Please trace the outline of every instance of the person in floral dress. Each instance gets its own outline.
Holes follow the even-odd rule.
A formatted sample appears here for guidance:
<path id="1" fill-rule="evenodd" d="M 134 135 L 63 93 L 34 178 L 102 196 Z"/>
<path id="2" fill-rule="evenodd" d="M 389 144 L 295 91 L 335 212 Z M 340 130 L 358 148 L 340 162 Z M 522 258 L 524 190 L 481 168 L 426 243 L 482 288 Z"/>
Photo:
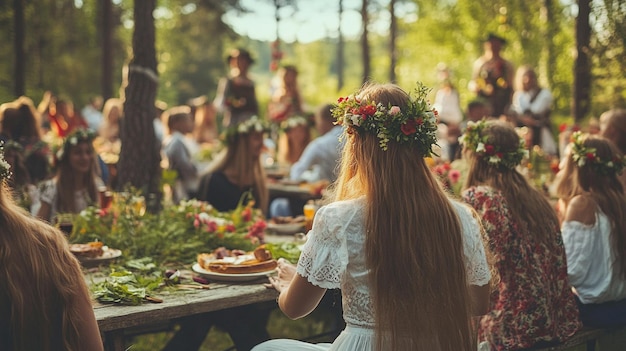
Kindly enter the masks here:
<path id="1" fill-rule="evenodd" d="M 467 159 L 470 166 L 462 198 L 474 208 L 482 219 L 488 249 L 491 253 L 494 280 L 490 303 L 490 312 L 481 318 L 479 326 L 479 338 L 481 350 L 516 350 L 557 344 L 571 337 L 581 326 L 575 299 L 568 282 L 565 251 L 556 212 L 544 196 L 529 183 L 516 169 L 527 153 L 523 143 L 512 126 L 505 122 L 483 120 L 477 123 L 470 123 L 461 141 L 464 147 L 463 156 Z"/>

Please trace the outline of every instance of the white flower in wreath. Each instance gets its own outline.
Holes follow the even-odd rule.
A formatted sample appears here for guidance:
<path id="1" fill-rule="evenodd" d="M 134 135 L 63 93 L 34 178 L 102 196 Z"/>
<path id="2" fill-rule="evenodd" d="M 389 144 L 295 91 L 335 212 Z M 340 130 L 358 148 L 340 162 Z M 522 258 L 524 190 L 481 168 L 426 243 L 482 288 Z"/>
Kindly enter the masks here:
<path id="1" fill-rule="evenodd" d="M 490 156 L 488 161 L 490 162 L 488 163 L 496 164 L 500 163 L 501 159 L 497 156 Z"/>
<path id="2" fill-rule="evenodd" d="M 69 141 L 72 146 L 77 145 L 78 141 L 79 140 L 75 137 L 71 137 Z"/>
<path id="3" fill-rule="evenodd" d="M 485 147 L 484 143 L 480 142 L 479 142 L 476 148 L 476 153 L 479 153 L 485 151 Z"/>
<path id="4" fill-rule="evenodd" d="M 361 124 L 362 119 L 360 115 L 357 115 L 353 114 L 349 117 L 353 125 L 358 126 L 362 125 Z"/>
<path id="5" fill-rule="evenodd" d="M 614 163 L 611 161 L 610 160 L 607 164 L 607 167 L 612 168 L 614 167 Z"/>
<path id="6" fill-rule="evenodd" d="M 255 131 L 257 132 L 261 132 L 263 131 L 263 127 L 260 123 L 256 123 L 254 127 Z"/>

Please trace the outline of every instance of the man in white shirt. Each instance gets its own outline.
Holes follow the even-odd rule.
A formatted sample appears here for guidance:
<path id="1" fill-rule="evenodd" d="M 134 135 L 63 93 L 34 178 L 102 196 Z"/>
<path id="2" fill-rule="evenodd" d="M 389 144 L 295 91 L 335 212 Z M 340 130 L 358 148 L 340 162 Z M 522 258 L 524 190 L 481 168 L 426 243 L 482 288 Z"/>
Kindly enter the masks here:
<path id="1" fill-rule="evenodd" d="M 321 135 L 308 144 L 300 158 L 296 163 L 292 165 L 290 172 L 290 179 L 295 180 L 304 180 L 309 182 L 313 182 L 323 180 L 335 181 L 337 177 L 338 167 L 344 143 L 340 138 L 343 128 L 338 125 L 334 125 L 334 119 L 331 112 L 332 105 L 328 104 L 320 108 L 315 115 L 316 128 Z M 300 208 L 299 204 L 291 204 L 288 198 L 276 198 L 271 202 L 269 211 L 271 217 L 280 216 L 289 216 L 294 214 L 292 208 Z"/>
<path id="2" fill-rule="evenodd" d="M 309 143 L 298 161 L 292 165 L 290 172 L 290 178 L 293 180 L 304 180 L 309 181 L 328 180 L 332 182 L 336 180 L 338 164 L 340 159 L 344 142 L 339 140 L 342 132 L 342 127 L 334 124 L 334 119 L 331 112 L 332 105 L 325 105 L 318 110 L 315 116 L 316 127 L 320 136 Z"/>
<path id="3" fill-rule="evenodd" d="M 81 110 L 81 114 L 87 123 L 90 129 L 97 132 L 98 131 L 103 120 L 103 116 L 101 110 L 103 103 L 103 98 L 100 96 L 95 96 L 90 99 L 89 103 Z"/>

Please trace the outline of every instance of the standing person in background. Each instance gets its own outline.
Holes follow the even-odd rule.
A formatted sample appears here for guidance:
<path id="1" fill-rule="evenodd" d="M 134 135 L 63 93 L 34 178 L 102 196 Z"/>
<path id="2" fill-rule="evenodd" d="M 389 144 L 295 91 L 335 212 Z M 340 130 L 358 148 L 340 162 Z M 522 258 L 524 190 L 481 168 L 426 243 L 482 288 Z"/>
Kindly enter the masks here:
<path id="1" fill-rule="evenodd" d="M 249 76 L 249 66 L 255 62 L 250 54 L 247 50 L 239 48 L 231 51 L 227 59 L 230 69 L 230 77 L 221 79 L 218 86 L 216 98 L 214 104 L 218 112 L 223 112 L 223 126 L 228 127 L 232 125 L 237 125 L 246 120 L 259 113 L 259 108 L 255 90 L 255 83 Z"/>
<path id="2" fill-rule="evenodd" d="M 0 317 L 0 350 L 38 350 L 99 351 L 103 350 L 103 346 L 92 306 L 89 292 L 79 262 L 70 251 L 66 238 L 60 231 L 31 216 L 28 212 L 16 205 L 6 182 L 11 173 L 0 146 L 0 229 Z"/>
<path id="3" fill-rule="evenodd" d="M 287 65 L 280 68 L 275 79 L 276 85 L 274 92 L 272 93 L 271 100 L 268 107 L 269 113 L 269 117 L 272 122 L 279 123 L 291 117 L 303 115 L 303 105 L 297 82 L 298 73 L 297 68 L 292 65 Z"/>
<path id="4" fill-rule="evenodd" d="M 55 221 L 57 213 L 69 213 L 78 214 L 87 207 L 99 203 L 99 194 L 98 189 L 104 186 L 102 179 L 97 175 L 98 169 L 97 160 L 93 145 L 94 133 L 88 129 L 77 129 L 65 139 L 61 149 L 55 154 L 57 171 L 55 177 L 44 182 L 41 186 L 40 202 L 41 206 L 37 214 L 39 218 L 51 222 Z"/>
<path id="5" fill-rule="evenodd" d="M 177 171 L 177 180 L 173 195 L 173 199 L 175 203 L 195 197 L 198 186 L 198 169 L 192 160 L 193 154 L 191 148 L 187 145 L 188 143 L 186 135 L 192 132 L 194 128 L 193 118 L 191 114 L 191 109 L 187 106 L 177 106 L 169 109 L 164 112 L 164 118 L 167 122 L 169 136 L 165 137 L 163 150 L 168 162 L 168 169 Z"/>
<path id="6" fill-rule="evenodd" d="M 442 133 L 439 144 L 442 148 L 442 158 L 450 160 L 454 160 L 458 147 L 458 138 L 461 134 L 460 125 L 463 119 L 463 114 L 461 110 L 459 93 L 451 80 L 451 75 L 448 68 L 445 64 L 441 63 L 437 65 L 438 77 L 441 87 L 436 91 L 433 106 L 437 110 L 440 121 L 439 130 Z"/>
<path id="7" fill-rule="evenodd" d="M 556 191 L 564 217 L 561 227 L 567 258 L 569 280 L 576 293 L 581 320 L 585 326 L 599 327 L 622 326 L 626 325 L 626 200 L 623 187 L 616 176 L 623 171 L 626 161 L 615 145 L 603 138 L 575 132 L 571 138 L 571 142 L 564 166 L 557 176 Z"/>
<path id="8" fill-rule="evenodd" d="M 605 112 L 600 116 L 600 135 L 614 143 L 623 155 L 626 155 L 626 109 L 612 109 Z M 617 176 L 626 192 L 626 172 L 623 172 Z"/>
<path id="9" fill-rule="evenodd" d="M 101 111 L 103 104 L 103 98 L 100 96 L 94 96 L 90 98 L 89 103 L 80 111 L 83 117 L 87 123 L 90 129 L 96 132 L 98 131 L 103 119 L 103 115 Z"/>
<path id="10" fill-rule="evenodd" d="M 469 168 L 462 197 L 464 201 L 472 206 L 480 216 L 498 278 L 491 293 L 490 310 L 479 322 L 479 341 L 484 343 L 484 350 L 516 350 L 554 345 L 571 337 L 581 326 L 574 297 L 567 278 L 567 267 L 564 246 L 559 230 L 559 220 L 553 208 L 542 193 L 535 189 L 516 168 L 528 153 L 524 142 L 509 123 L 495 120 L 489 121 L 483 120 L 476 123 L 470 121 L 462 138 L 463 156 L 468 160 Z"/>
<path id="11" fill-rule="evenodd" d="M 512 63 L 501 56 L 501 49 L 506 43 L 505 39 L 490 32 L 484 42 L 484 54 L 474 62 L 473 68 L 472 79 L 469 85 L 469 89 L 474 92 L 477 96 L 487 100 L 491 106 L 492 114 L 494 117 L 499 118 L 507 115 L 510 107 L 513 91 L 514 67 Z"/>
<path id="12" fill-rule="evenodd" d="M 120 137 L 120 131 L 121 119 L 123 116 L 123 100 L 116 98 L 109 98 L 105 103 L 103 109 L 103 119 L 102 123 L 96 132 L 105 140 L 111 143 L 114 143 L 118 141 Z"/>
<path id="13" fill-rule="evenodd" d="M 558 152 L 557 145 L 551 130 L 551 126 L 550 115 L 552 107 L 552 94 L 548 89 L 543 88 L 539 85 L 536 73 L 532 67 L 526 65 L 519 68 L 516 75 L 516 90 L 513 96 L 512 111 L 516 116 L 518 126 L 526 126 L 532 131 L 532 145 L 539 145 L 547 154 L 556 156 Z"/>
<path id="14" fill-rule="evenodd" d="M 189 105 L 191 106 L 193 118 L 195 126 L 193 130 L 193 138 L 197 144 L 201 145 L 204 144 L 211 143 L 217 140 L 218 136 L 218 128 L 216 118 L 216 111 L 214 105 L 208 102 L 206 96 L 200 96 L 189 101 Z"/>
<path id="15" fill-rule="evenodd" d="M 340 99 L 332 114 L 345 129 L 346 142 L 334 196 L 334 202 L 319 209 L 296 268 L 285 261 L 279 261 L 277 276 L 269 278 L 272 286 L 280 292 L 278 303 L 282 311 L 292 319 L 302 318 L 314 310 L 328 288 L 341 288 L 344 316 L 347 326 L 332 344 L 311 345 L 301 341 L 280 339 L 258 345 L 252 350 L 344 350 L 349 351 L 392 350 L 396 351 L 431 350 L 443 351 L 476 350 L 476 343 L 471 324 L 471 317 L 486 312 L 490 275 L 480 234 L 480 228 L 470 208 L 449 198 L 423 159 L 430 156 L 436 140 L 437 119 L 426 101 L 427 89 L 420 85 L 414 99 L 394 84 L 369 84 L 354 96 Z"/>

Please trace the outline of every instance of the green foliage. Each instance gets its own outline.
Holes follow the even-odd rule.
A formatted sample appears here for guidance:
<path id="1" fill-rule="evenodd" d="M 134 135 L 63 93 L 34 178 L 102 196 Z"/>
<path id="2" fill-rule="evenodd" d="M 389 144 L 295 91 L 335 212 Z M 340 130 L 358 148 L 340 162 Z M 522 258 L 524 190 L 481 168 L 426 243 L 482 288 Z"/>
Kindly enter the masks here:
<path id="1" fill-rule="evenodd" d="M 252 203 L 242 204 L 232 212 L 220 213 L 207 203 L 193 200 L 165 207 L 159 214 L 138 211 L 131 205 L 117 202 L 108 212 L 91 206 L 74 218 L 74 226 L 70 241 L 74 243 L 82 243 L 99 240 L 110 247 L 121 249 L 123 253 L 123 258 L 130 259 L 145 257 L 151 257 L 159 264 L 173 263 L 178 264 L 188 264 L 195 261 L 197 254 L 211 251 L 221 246 L 246 250 L 252 250 L 259 242 L 258 232 L 251 232 L 258 221 L 263 222 L 262 215 L 258 210 L 252 208 Z"/>

